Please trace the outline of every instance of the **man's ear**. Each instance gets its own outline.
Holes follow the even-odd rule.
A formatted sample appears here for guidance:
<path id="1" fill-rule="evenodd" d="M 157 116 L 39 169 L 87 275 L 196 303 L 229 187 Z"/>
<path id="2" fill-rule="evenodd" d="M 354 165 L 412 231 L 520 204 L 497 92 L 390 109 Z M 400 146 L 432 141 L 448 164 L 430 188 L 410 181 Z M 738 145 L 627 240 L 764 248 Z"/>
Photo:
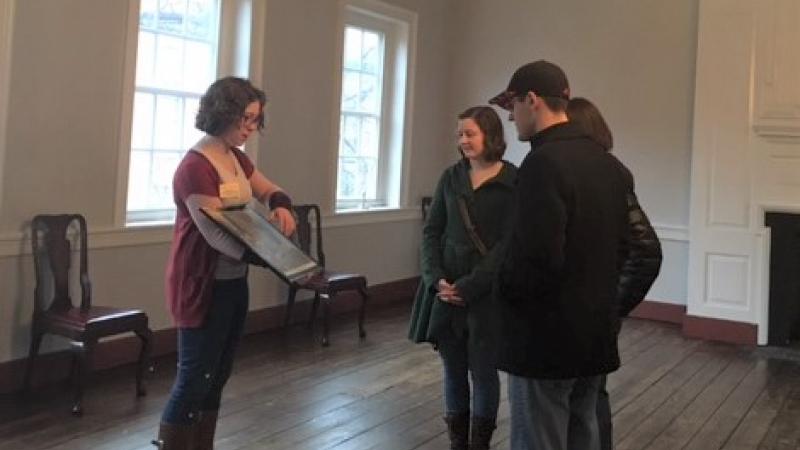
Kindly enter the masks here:
<path id="1" fill-rule="evenodd" d="M 536 107 L 538 102 L 542 101 L 541 100 L 536 94 L 531 91 L 529 91 L 526 96 L 525 99 L 526 105 L 532 108 Z"/>

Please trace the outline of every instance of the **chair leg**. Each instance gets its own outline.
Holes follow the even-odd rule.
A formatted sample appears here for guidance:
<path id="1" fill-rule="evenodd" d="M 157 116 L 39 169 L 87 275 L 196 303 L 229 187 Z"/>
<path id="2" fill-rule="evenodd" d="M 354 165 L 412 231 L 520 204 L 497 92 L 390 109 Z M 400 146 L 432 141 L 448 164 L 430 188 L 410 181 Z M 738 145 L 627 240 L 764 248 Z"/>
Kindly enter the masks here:
<path id="1" fill-rule="evenodd" d="M 75 387 L 74 400 L 72 410 L 72 414 L 76 416 L 81 416 L 83 412 L 82 407 L 82 401 L 84 389 L 86 384 L 86 380 L 90 375 L 93 351 L 96 343 L 95 339 L 82 342 L 72 342 L 73 350 L 78 357 L 79 363 L 77 377 L 75 381 Z"/>
<path id="2" fill-rule="evenodd" d="M 31 388 L 31 384 L 34 365 L 35 360 L 37 356 L 43 336 L 43 333 L 36 331 L 32 332 L 28 358 L 26 364 L 26 369 L 23 381 L 23 392 L 29 392 Z"/>
<path id="3" fill-rule="evenodd" d="M 144 377 L 145 373 L 150 367 L 150 360 L 152 340 L 152 331 L 147 327 L 144 328 L 135 332 L 141 341 L 141 345 L 136 374 L 136 393 L 137 397 L 145 396 L 147 393 L 144 384 Z"/>
<path id="4" fill-rule="evenodd" d="M 313 328 L 313 324 L 316 317 L 320 301 L 320 293 L 315 291 L 315 296 L 312 305 L 310 316 L 307 325 L 307 327 L 309 330 Z"/>
<path id="5" fill-rule="evenodd" d="M 80 358 L 77 351 L 73 351 L 70 360 L 70 367 L 69 376 L 67 380 L 67 386 L 69 387 L 74 386 L 77 382 L 79 376 L 80 368 Z"/>
<path id="6" fill-rule="evenodd" d="M 359 333 L 359 337 L 362 339 L 366 337 L 366 332 L 364 326 L 365 314 L 365 310 L 367 302 L 369 297 L 367 293 L 366 287 L 362 287 L 358 290 L 362 298 L 361 307 L 360 307 L 358 323 Z"/>
<path id="7" fill-rule="evenodd" d="M 331 304 L 335 297 L 335 291 L 325 296 L 323 304 L 323 336 L 321 342 L 321 346 L 325 347 L 329 346 L 330 314 Z"/>
<path id="8" fill-rule="evenodd" d="M 287 328 L 290 323 L 297 290 L 296 286 L 290 284 L 287 299 L 286 309 L 283 327 Z"/>

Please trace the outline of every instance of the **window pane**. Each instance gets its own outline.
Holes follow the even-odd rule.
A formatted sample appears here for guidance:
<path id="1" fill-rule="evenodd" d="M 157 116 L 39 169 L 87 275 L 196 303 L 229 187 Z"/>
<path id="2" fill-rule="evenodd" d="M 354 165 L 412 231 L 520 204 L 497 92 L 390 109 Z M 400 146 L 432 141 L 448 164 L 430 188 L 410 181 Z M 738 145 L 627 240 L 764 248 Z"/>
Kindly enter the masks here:
<path id="1" fill-rule="evenodd" d="M 141 0 L 140 7 L 140 21 L 139 25 L 141 29 L 142 28 L 154 29 L 156 26 L 157 4 L 156 0 Z"/>
<path id="2" fill-rule="evenodd" d="M 187 150 L 196 143 L 203 136 L 202 132 L 195 128 L 195 120 L 199 105 L 199 98 L 189 97 L 184 100 L 184 110 L 183 143 L 180 148 Z"/>
<path id="3" fill-rule="evenodd" d="M 377 186 L 377 160 L 371 158 L 349 157 L 339 159 L 339 177 L 337 199 L 342 200 L 373 200 L 376 198 Z"/>
<path id="4" fill-rule="evenodd" d="M 138 210 L 145 209 L 147 205 L 147 194 L 150 178 L 150 167 L 151 163 L 149 151 L 141 151 L 135 150 L 131 152 L 129 167 L 128 192 L 128 210 Z"/>
<path id="5" fill-rule="evenodd" d="M 378 160 L 379 154 L 379 122 L 377 117 L 364 117 L 361 121 L 360 146 L 360 155 L 373 158 Z"/>
<path id="6" fill-rule="evenodd" d="M 158 87 L 169 89 L 179 89 L 181 85 L 184 44 L 184 40 L 170 36 L 158 35 L 156 49 L 157 53 L 156 60 L 155 82 Z"/>
<path id="7" fill-rule="evenodd" d="M 213 49 L 210 44 L 202 42 L 190 41 L 186 41 L 185 52 L 185 63 L 183 67 L 183 86 L 185 90 L 197 93 L 201 95 L 213 81 L 214 77 L 215 66 L 213 60 Z"/>
<path id="8" fill-rule="evenodd" d="M 183 130 L 182 117 L 182 106 L 180 97 L 161 95 L 157 95 L 156 99 L 155 130 L 154 149 L 178 150 L 181 149 L 181 130 Z"/>
<path id="9" fill-rule="evenodd" d="M 352 159 L 339 158 L 338 180 L 337 199 L 342 200 L 353 200 L 357 198 L 356 193 L 356 188 L 357 168 Z"/>
<path id="10" fill-rule="evenodd" d="M 159 0 L 158 28 L 162 31 L 176 33 L 182 33 L 184 28 L 186 5 L 186 0 Z"/>
<path id="11" fill-rule="evenodd" d="M 338 156 L 340 157 L 346 154 L 350 154 L 350 152 L 345 149 L 345 138 L 344 134 L 345 130 L 345 116 L 340 114 L 339 137 L 339 142 L 338 146 L 339 150 Z M 352 149 L 347 149 L 350 150 Z"/>
<path id="12" fill-rule="evenodd" d="M 150 86 L 154 83 L 155 53 L 155 45 L 156 39 L 154 33 L 142 31 L 139 34 L 136 69 L 136 86 Z"/>
<path id="13" fill-rule="evenodd" d="M 361 68 L 362 50 L 361 52 L 361 42 L 362 32 L 357 28 L 351 27 L 347 27 L 345 31 L 344 54 L 344 68 L 353 69 L 357 70 Z"/>
<path id="14" fill-rule="evenodd" d="M 211 39 L 214 31 L 214 23 L 212 15 L 214 4 L 214 0 L 189 0 L 187 6 L 187 14 L 186 35 L 197 37 L 203 39 Z"/>
<path id="15" fill-rule="evenodd" d="M 379 79 L 377 76 L 368 74 L 361 74 L 360 78 L 359 93 L 359 110 L 363 112 L 380 115 L 380 88 Z"/>
<path id="16" fill-rule="evenodd" d="M 378 163 L 377 159 L 371 158 L 364 158 L 362 161 L 362 168 L 364 175 L 364 184 L 363 189 L 365 193 L 364 198 L 368 200 L 373 200 L 377 198 L 377 171 Z"/>
<path id="17" fill-rule="evenodd" d="M 362 70 L 375 74 L 380 74 L 383 56 L 382 41 L 382 36 L 374 32 L 365 31 L 363 35 L 362 62 Z"/>
<path id="18" fill-rule="evenodd" d="M 131 138 L 131 145 L 133 149 L 148 149 L 152 147 L 154 104 L 154 97 L 152 94 L 136 92 L 134 97 L 133 124 Z"/>
<path id="19" fill-rule="evenodd" d="M 153 209 L 168 208 L 173 206 L 172 193 L 172 179 L 178 164 L 182 156 L 182 152 L 155 152 L 153 155 L 153 165 L 151 171 L 151 179 L 148 203 L 148 207 Z"/>
<path id="20" fill-rule="evenodd" d="M 351 111 L 349 112 L 357 111 L 359 106 L 359 73 L 345 69 L 343 76 L 342 101 L 342 111 Z"/>
<path id="21" fill-rule="evenodd" d="M 360 127 L 360 118 L 347 115 L 343 116 L 343 125 L 341 133 L 340 156 L 357 156 L 359 151 Z"/>

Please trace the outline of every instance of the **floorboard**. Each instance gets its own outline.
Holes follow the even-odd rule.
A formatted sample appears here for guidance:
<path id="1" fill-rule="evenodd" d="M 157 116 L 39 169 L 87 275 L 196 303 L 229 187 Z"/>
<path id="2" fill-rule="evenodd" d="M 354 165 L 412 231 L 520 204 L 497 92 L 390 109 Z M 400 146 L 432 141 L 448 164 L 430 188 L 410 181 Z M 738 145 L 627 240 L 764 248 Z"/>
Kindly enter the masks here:
<path id="1" fill-rule="evenodd" d="M 436 450 L 449 448 L 442 413 L 441 363 L 429 345 L 415 345 L 405 340 L 409 308 L 401 305 L 369 312 L 367 340 L 359 340 L 355 331 L 355 317 L 347 316 L 337 319 L 328 348 L 319 347 L 317 334 L 301 326 L 246 337 L 237 356 L 235 370 L 225 392 L 215 448 L 219 450 Z M 622 368 L 608 377 L 617 449 L 760 450 L 800 449 L 800 349 L 753 349 L 684 338 L 678 326 L 628 318 L 619 340 Z M 69 414 L 70 398 L 68 386 L 52 385 L 24 398 L 14 395 L 0 396 L 0 449 L 123 450 L 146 450 L 154 434 L 175 373 L 173 356 L 158 359 L 156 372 L 148 379 L 148 396 L 138 399 L 133 396 L 133 367 L 124 367 L 94 374 L 85 398 L 83 418 L 74 418 Z M 505 375 L 501 375 L 502 399 L 492 449 L 509 449 L 510 424 Z"/>

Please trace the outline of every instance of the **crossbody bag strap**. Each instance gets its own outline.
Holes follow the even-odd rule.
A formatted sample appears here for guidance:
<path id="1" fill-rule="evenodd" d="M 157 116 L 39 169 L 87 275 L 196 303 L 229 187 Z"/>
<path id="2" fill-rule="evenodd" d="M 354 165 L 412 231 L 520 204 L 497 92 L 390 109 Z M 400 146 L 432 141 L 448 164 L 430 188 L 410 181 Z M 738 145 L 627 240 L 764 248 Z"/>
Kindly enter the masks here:
<path id="1" fill-rule="evenodd" d="M 486 256 L 488 253 L 488 249 L 478 234 L 470 216 L 466 201 L 464 198 L 459 196 L 457 199 L 460 214 L 468 235 L 477 249 L 481 256 Z"/>

